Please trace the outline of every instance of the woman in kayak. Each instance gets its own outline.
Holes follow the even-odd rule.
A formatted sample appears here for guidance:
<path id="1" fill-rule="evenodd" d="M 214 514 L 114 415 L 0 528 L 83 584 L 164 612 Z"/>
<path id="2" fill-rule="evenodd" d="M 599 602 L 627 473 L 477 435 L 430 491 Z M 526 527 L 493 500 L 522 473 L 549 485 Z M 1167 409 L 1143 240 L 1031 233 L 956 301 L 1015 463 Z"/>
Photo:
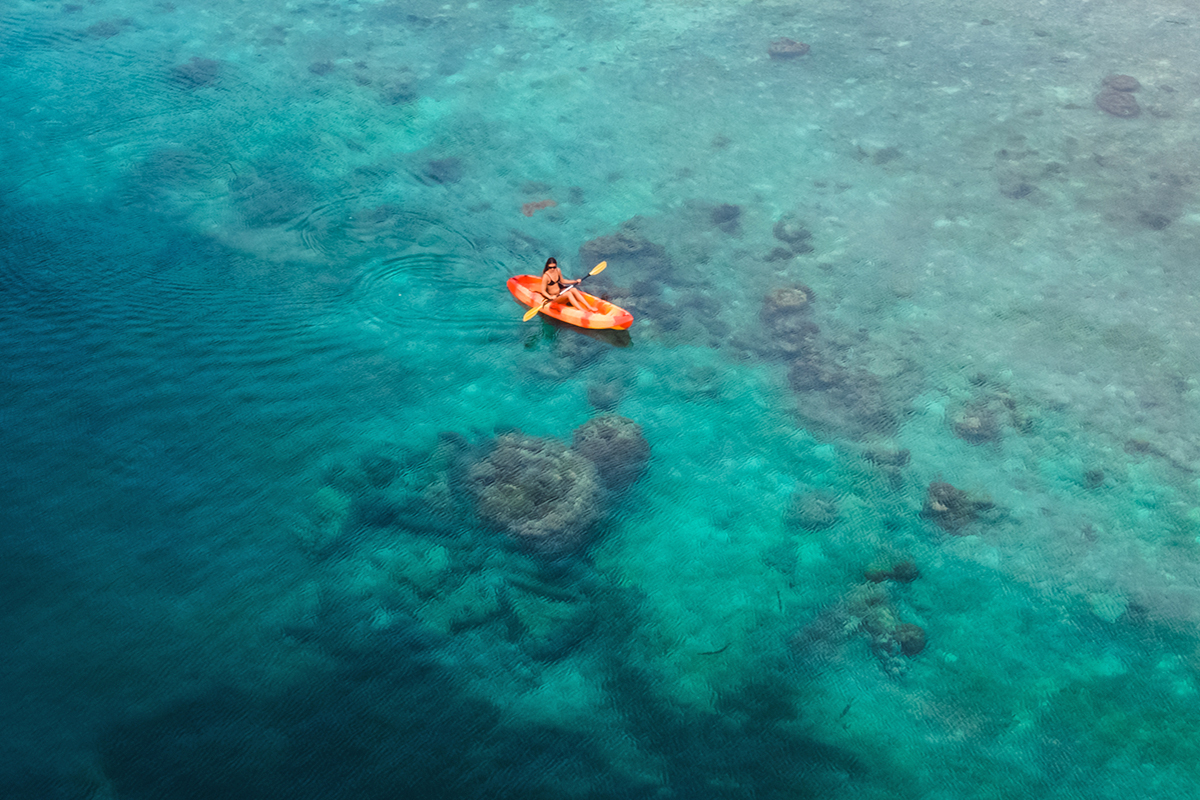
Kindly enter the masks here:
<path id="1" fill-rule="evenodd" d="M 573 280 L 564 279 L 554 257 L 550 257 L 545 264 L 541 280 L 540 294 L 552 304 L 561 302 L 568 301 L 576 308 L 582 311 L 595 313 L 599 310 L 592 306 L 585 295 L 580 291 L 564 291 L 564 287 L 581 283 L 581 279 Z"/>

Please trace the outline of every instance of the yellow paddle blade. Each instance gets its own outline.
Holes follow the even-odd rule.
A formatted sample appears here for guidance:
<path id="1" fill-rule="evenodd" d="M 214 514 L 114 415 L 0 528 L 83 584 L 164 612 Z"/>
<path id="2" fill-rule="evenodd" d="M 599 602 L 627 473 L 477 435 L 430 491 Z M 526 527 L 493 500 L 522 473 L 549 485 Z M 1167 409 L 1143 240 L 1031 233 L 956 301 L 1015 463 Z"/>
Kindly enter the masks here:
<path id="1" fill-rule="evenodd" d="M 541 309 L 546 303 L 542 303 L 529 309 L 524 315 L 522 321 L 528 321 L 534 317 Z"/>
<path id="2" fill-rule="evenodd" d="M 590 276 L 598 274 L 604 270 L 607 266 L 607 261 L 602 261 L 591 270 L 588 274 Z"/>

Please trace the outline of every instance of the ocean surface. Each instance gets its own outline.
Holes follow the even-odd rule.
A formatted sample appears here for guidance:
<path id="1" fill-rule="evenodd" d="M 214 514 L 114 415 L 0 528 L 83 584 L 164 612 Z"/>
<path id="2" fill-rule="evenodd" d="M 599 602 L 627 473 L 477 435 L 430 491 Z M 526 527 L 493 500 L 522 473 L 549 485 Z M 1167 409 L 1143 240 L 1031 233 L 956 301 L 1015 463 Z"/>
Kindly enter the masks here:
<path id="1" fill-rule="evenodd" d="M 914 2 L 263 0 L 3 0 L 0 28 L 0 796 L 22 800 L 517 798 L 956 800 L 1186 798 L 1200 793 L 1200 8 L 1189 2 Z M 552 255 L 571 279 L 608 264 L 583 287 L 633 312 L 628 332 L 587 332 L 524 313 L 505 288 L 508 276 L 539 272 Z"/>

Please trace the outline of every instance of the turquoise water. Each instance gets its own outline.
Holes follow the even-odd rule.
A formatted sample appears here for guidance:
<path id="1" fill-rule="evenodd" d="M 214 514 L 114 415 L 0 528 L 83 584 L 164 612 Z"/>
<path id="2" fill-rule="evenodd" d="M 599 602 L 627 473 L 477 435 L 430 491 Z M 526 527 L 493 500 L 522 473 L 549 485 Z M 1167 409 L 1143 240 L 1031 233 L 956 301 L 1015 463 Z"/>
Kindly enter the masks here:
<path id="1" fill-rule="evenodd" d="M 0 12 L 0 343 L 2 407 L 0 782 L 6 797 L 55 798 L 1180 798 L 1200 790 L 1200 447 L 1198 374 L 1200 17 L 1184 5 L 691 2 L 41 2 L 9 1 Z M 556 255 L 569 278 L 609 262 L 588 284 L 636 316 L 628 335 L 590 335 L 523 315 L 503 284 Z M 1118 117 L 1097 106 L 1102 91 L 1137 98 L 1138 116 Z M 795 59 L 767 55 L 782 36 L 811 45 Z M 1137 92 L 1104 88 L 1109 74 L 1137 77 Z"/>

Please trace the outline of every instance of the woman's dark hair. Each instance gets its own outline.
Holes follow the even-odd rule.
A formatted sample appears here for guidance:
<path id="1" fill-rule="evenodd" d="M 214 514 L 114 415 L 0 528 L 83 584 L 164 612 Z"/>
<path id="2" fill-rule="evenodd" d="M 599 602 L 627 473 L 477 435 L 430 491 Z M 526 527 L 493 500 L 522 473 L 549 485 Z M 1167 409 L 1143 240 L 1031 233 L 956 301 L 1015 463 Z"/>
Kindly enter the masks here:
<path id="1" fill-rule="evenodd" d="M 543 270 L 543 274 L 552 267 L 557 267 L 557 263 L 556 258 L 550 256 L 547 260 Z"/>

